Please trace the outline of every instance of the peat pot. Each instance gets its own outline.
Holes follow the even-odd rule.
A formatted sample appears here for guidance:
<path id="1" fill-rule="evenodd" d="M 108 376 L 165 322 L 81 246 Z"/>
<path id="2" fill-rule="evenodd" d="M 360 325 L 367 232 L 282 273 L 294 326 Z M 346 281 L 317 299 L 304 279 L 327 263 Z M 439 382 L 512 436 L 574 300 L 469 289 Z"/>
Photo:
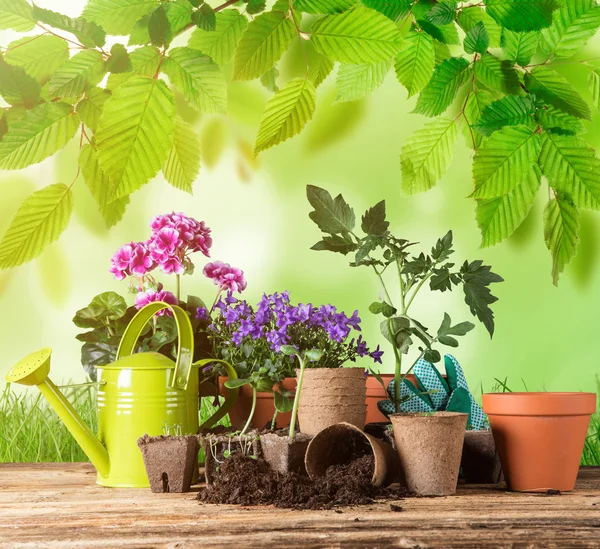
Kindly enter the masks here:
<path id="1" fill-rule="evenodd" d="M 525 392 L 521 393 L 498 393 L 484 394 L 482 398 L 484 411 L 488 416 L 507 485 L 510 490 L 521 491 L 544 492 L 548 490 L 570 491 L 574 488 L 591 416 L 596 410 L 596 395 L 592 393 L 544 392 Z"/>
<path id="2" fill-rule="evenodd" d="M 466 484 L 497 484 L 500 480 L 502 476 L 502 471 L 498 454 L 496 449 L 492 432 L 489 430 L 467 430 L 465 434 L 464 446 L 463 447 L 461 465 Z"/>

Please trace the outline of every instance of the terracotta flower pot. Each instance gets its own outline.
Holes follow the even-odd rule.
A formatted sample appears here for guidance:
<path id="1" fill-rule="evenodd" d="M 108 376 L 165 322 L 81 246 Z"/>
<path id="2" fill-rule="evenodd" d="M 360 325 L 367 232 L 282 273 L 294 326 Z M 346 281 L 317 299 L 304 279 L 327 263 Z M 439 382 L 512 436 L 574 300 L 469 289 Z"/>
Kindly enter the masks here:
<path id="1" fill-rule="evenodd" d="M 350 463 L 354 459 L 370 454 L 374 456 L 374 470 L 372 480 L 372 484 L 376 486 L 386 486 L 398 480 L 399 472 L 399 465 L 398 456 L 390 445 L 362 431 L 354 425 L 346 423 L 339 423 L 328 427 L 321 431 L 310 441 L 306 454 L 305 463 L 307 472 L 313 480 L 324 475 L 330 466 Z"/>
<path id="2" fill-rule="evenodd" d="M 535 492 L 551 490 L 569 491 L 574 488 L 591 414 L 596 411 L 596 395 L 592 393 L 540 393 L 502 393 L 484 394 L 482 398 L 483 408 L 489 419 L 507 485 L 510 490 Z"/>
<path id="3" fill-rule="evenodd" d="M 257 392 L 257 402 L 254 415 L 251 424 L 253 428 L 261 429 L 270 424 L 273 418 L 275 412 L 273 392 Z M 229 415 L 232 426 L 242 427 L 246 422 L 250 414 L 252 403 L 252 389 L 248 384 L 240 388 L 237 399 L 231 409 Z M 276 428 L 284 428 L 289 426 L 291 416 L 291 412 L 277 414 L 276 423 Z M 296 378 L 286 378 L 279 385 L 285 390 L 294 392 L 296 385 Z M 228 378 L 226 377 L 219 377 L 219 395 L 226 396 L 228 390 L 224 385 Z"/>
<path id="4" fill-rule="evenodd" d="M 456 490 L 468 414 L 449 412 L 436 412 L 429 414 L 420 413 L 408 414 L 394 414 L 390 416 L 394 430 L 394 438 L 402 469 L 408 489 L 418 495 L 429 496 L 445 496 L 454 494 Z"/>
<path id="5" fill-rule="evenodd" d="M 360 368 L 307 368 L 304 373 L 304 379 L 298 407 L 298 419 L 301 432 L 314 436 L 323 429 L 337 423 L 344 422 L 354 425 L 360 429 L 364 429 L 366 414 L 366 386 L 364 374 L 364 370 Z"/>

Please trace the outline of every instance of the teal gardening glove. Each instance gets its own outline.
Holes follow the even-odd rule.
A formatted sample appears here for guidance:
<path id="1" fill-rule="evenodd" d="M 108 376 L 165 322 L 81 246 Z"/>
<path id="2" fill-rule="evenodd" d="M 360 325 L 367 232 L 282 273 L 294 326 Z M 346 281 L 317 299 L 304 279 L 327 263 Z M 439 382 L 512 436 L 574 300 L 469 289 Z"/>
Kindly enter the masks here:
<path id="1" fill-rule="evenodd" d="M 450 411 L 470 414 L 467 423 L 468 428 L 475 430 L 487 429 L 489 425 L 487 417 L 481 408 L 475 401 L 468 388 L 463 371 L 456 359 L 450 355 L 445 355 L 444 360 L 447 382 L 432 364 L 421 358 L 412 369 L 417 381 L 418 387 L 406 379 L 402 379 L 400 412 L 410 413 L 421 412 Z M 388 385 L 388 392 L 391 400 L 383 400 L 378 402 L 378 410 L 387 417 L 395 412 L 394 402 L 394 379 Z"/>

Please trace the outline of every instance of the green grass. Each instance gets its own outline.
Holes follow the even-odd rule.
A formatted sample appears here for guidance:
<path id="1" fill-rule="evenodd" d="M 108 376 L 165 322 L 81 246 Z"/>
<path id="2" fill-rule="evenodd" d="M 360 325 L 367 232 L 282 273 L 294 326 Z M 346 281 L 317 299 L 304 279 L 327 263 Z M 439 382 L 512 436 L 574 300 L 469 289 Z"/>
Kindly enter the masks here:
<path id="1" fill-rule="evenodd" d="M 0 463 L 13 462 L 74 462 L 89 461 L 88 459 L 67 429 L 37 390 L 31 389 L 22 393 L 16 393 L 8 383 L 0 397 Z M 96 389 L 89 385 L 62 386 L 62 390 L 77 412 L 93 431 L 97 432 L 96 395 Z M 200 421 L 210 416 L 214 410 L 210 398 L 203 398 L 201 402 Z M 229 425 L 227 415 L 219 424 Z"/>

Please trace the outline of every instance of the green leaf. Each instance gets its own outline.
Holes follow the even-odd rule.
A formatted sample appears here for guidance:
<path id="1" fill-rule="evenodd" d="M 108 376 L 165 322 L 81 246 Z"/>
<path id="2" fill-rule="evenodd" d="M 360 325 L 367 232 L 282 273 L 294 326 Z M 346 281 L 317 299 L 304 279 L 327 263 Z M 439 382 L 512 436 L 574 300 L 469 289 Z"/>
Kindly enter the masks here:
<path id="1" fill-rule="evenodd" d="M 93 87 L 86 91 L 84 99 L 77 105 L 76 109 L 83 123 L 94 132 L 96 131 L 97 127 L 104 105 L 111 95 L 110 91 L 97 87 Z"/>
<path id="2" fill-rule="evenodd" d="M 168 47 L 174 37 L 167 15 L 166 8 L 166 4 L 161 4 L 149 14 L 148 21 L 148 34 L 151 44 L 158 47 Z"/>
<path id="3" fill-rule="evenodd" d="M 296 35 L 294 24 L 283 12 L 274 11 L 259 15 L 248 25 L 241 38 L 235 53 L 234 66 L 234 80 L 251 80 L 259 77 L 274 66 L 286 50 Z"/>
<path id="4" fill-rule="evenodd" d="M 471 54 L 477 53 L 484 54 L 488 49 L 490 41 L 487 31 L 483 22 L 479 22 L 467 33 L 464 42 L 464 49 L 466 53 Z"/>
<path id="5" fill-rule="evenodd" d="M 261 84 L 269 91 L 273 93 L 277 92 L 280 88 L 277 84 L 277 79 L 279 76 L 279 70 L 275 67 L 274 67 L 268 71 L 261 76 L 260 79 Z"/>
<path id="6" fill-rule="evenodd" d="M 308 360 L 312 362 L 317 362 L 322 358 L 324 353 L 321 350 L 317 349 L 312 349 L 307 351 L 305 355 Z"/>
<path id="7" fill-rule="evenodd" d="M 545 103 L 574 116 L 590 120 L 591 118 L 591 111 L 588 105 L 570 83 L 561 75 L 549 67 L 543 66 L 537 66 L 530 72 L 525 72 L 525 84 L 529 91 L 534 94 Z"/>
<path id="8" fill-rule="evenodd" d="M 471 313 L 477 317 L 484 325 L 492 337 L 494 330 L 494 315 L 489 306 L 498 300 L 497 297 L 493 296 L 489 288 L 489 284 L 502 282 L 503 278 L 492 272 L 490 266 L 483 265 L 482 261 L 477 260 L 470 263 L 466 260 L 461 268 L 461 272 L 463 279 L 463 289 L 465 296 L 465 302 L 469 306 Z"/>
<path id="9" fill-rule="evenodd" d="M 39 84 L 30 76 L 25 71 L 22 67 L 10 65 L 0 56 L 0 94 L 5 101 L 11 105 L 16 106 L 22 106 L 26 108 L 31 108 L 39 101 L 41 88 Z"/>
<path id="10" fill-rule="evenodd" d="M 262 12 L 266 9 L 266 0 L 248 0 L 246 7 L 246 12 L 251 15 L 255 15 Z"/>
<path id="11" fill-rule="evenodd" d="M 433 39 L 428 34 L 421 32 L 410 33 L 406 38 L 403 45 L 396 57 L 395 64 L 395 68 L 397 79 L 408 91 L 409 98 L 422 90 L 432 77 L 435 65 L 435 55 Z"/>
<path id="12" fill-rule="evenodd" d="M 475 326 L 470 322 L 464 322 L 451 326 L 451 317 L 446 313 L 444 313 L 444 317 L 442 322 L 437 332 L 438 339 L 442 336 L 454 335 L 455 336 L 463 336 L 470 332 Z"/>
<path id="13" fill-rule="evenodd" d="M 595 107 L 600 110 L 600 69 L 595 69 L 590 72 L 588 79 L 588 86 L 590 93 L 592 97 L 592 101 Z"/>
<path id="14" fill-rule="evenodd" d="M 228 62 L 233 56 L 237 45 L 243 33 L 247 26 L 247 18 L 237 10 L 231 9 L 216 13 L 216 31 L 208 32 L 200 29 L 196 29 L 189 40 L 188 47 L 198 50 L 212 58 L 215 62 L 222 66 Z"/>
<path id="15" fill-rule="evenodd" d="M 457 15 L 457 2 L 452 0 L 443 0 L 436 4 L 428 11 L 427 16 L 428 21 L 435 25 L 441 26 L 451 24 L 455 19 Z"/>
<path id="16" fill-rule="evenodd" d="M 571 201 L 579 207 L 600 210 L 600 181 L 597 176 L 600 172 L 600 160 L 595 156 L 595 152 L 581 137 L 546 133 L 542 140 L 542 146 L 539 158 L 539 164 L 552 187 L 561 193 L 569 196 Z"/>
<path id="17" fill-rule="evenodd" d="M 131 71 L 132 70 L 132 66 L 128 51 L 122 44 L 117 43 L 113 45 L 110 51 L 110 56 L 106 62 L 106 71 L 118 74 Z"/>
<path id="18" fill-rule="evenodd" d="M 346 203 L 341 194 L 333 199 L 327 190 L 311 185 L 306 186 L 308 200 L 314 209 L 309 215 L 310 219 L 317 224 L 322 232 L 332 234 L 349 233 L 354 229 L 356 221 L 353 209 Z"/>
<path id="19" fill-rule="evenodd" d="M 469 78 L 470 68 L 469 62 L 464 58 L 456 58 L 454 57 L 444 61 L 436 67 L 432 77 L 419 96 L 414 112 L 420 114 L 431 117 L 437 116 L 443 113 L 450 105 L 454 100 L 459 90 L 462 86 Z"/>
<path id="20" fill-rule="evenodd" d="M 0 269 L 9 269 L 23 264 L 39 256 L 50 244 L 58 239 L 67 226 L 73 209 L 73 200 L 70 188 L 62 184 L 54 184 L 32 194 L 22 203 L 0 243 Z"/>
<path id="21" fill-rule="evenodd" d="M 310 60 L 308 79 L 311 80 L 316 88 L 322 83 L 333 70 L 334 66 L 334 62 L 324 56 L 317 53 L 313 49 L 309 58 Z"/>
<path id="22" fill-rule="evenodd" d="M 317 52 L 335 61 L 352 64 L 373 63 L 387 60 L 395 56 L 401 48 L 402 40 L 399 30 L 391 20 L 380 13 L 359 5 L 354 8 L 339 15 L 328 15 L 316 20 L 311 29 L 311 40 Z"/>
<path id="23" fill-rule="evenodd" d="M 486 0 L 485 4 L 487 13 L 501 26 L 512 31 L 521 32 L 535 31 L 548 27 L 552 21 L 552 12 L 558 5 L 555 0 Z"/>
<path id="24" fill-rule="evenodd" d="M 433 24 L 427 20 L 417 19 L 417 25 L 425 32 L 438 41 L 446 45 L 456 45 L 460 44 L 460 41 L 457 28 L 454 24 L 443 25 L 439 26 Z"/>
<path id="25" fill-rule="evenodd" d="M 162 169 L 165 179 L 173 186 L 188 193 L 193 194 L 193 184 L 198 175 L 200 167 L 200 144 L 198 135 L 195 133 L 191 125 L 184 121 L 178 116 L 175 120 L 175 128 L 173 138 L 173 145 Z"/>
<path id="26" fill-rule="evenodd" d="M 356 4 L 356 0 L 294 0 L 294 9 L 307 13 L 314 14 L 334 14 L 343 12 L 349 9 Z"/>
<path id="27" fill-rule="evenodd" d="M 480 59 L 475 62 L 473 67 L 475 78 L 489 88 L 495 90 L 508 94 L 513 94 L 518 93 L 521 89 L 518 74 L 509 61 L 499 59 L 491 54 L 485 53 Z"/>
<path id="28" fill-rule="evenodd" d="M 213 113 L 225 113 L 227 108 L 227 94 L 225 78 L 218 65 L 207 56 L 200 55 L 198 51 L 190 48 L 181 47 L 171 49 L 162 66 L 162 70 L 168 75 L 170 80 L 182 93 L 186 101 L 194 108 L 206 114 Z"/>
<path id="29" fill-rule="evenodd" d="M 254 154 L 256 155 L 260 152 L 284 141 L 299 133 L 311 118 L 314 112 L 316 99 L 316 90 L 311 80 L 295 79 L 288 83 L 268 101 L 261 122 L 256 142 Z"/>
<path id="30" fill-rule="evenodd" d="M 192 23 L 192 15 L 193 5 L 187 0 L 176 0 L 161 4 L 166 20 L 160 12 L 152 22 L 154 38 L 158 43 L 167 38 L 166 43 L 170 41 Z M 150 18 L 157 10 L 153 10 L 138 20 L 132 29 L 128 43 L 130 45 L 145 45 L 151 42 L 149 27 L 151 22 Z M 161 39 L 161 33 L 165 35 Z"/>
<path id="31" fill-rule="evenodd" d="M 225 387 L 232 389 L 238 388 L 251 383 L 252 379 L 241 379 L 237 378 L 239 379 L 227 380 L 225 383 Z"/>
<path id="32" fill-rule="evenodd" d="M 470 94 L 465 105 L 464 112 L 464 117 L 467 123 L 463 128 L 463 132 L 467 140 L 467 145 L 477 150 L 482 144 L 485 139 L 480 132 L 474 131 L 485 109 L 493 100 L 492 94 L 486 90 L 479 90 Z"/>
<path id="33" fill-rule="evenodd" d="M 52 35 L 39 35 L 34 38 L 29 36 L 10 43 L 3 59 L 10 65 L 20 67 L 32 78 L 43 84 L 48 80 L 53 72 L 69 58 L 68 43 L 64 40 Z"/>
<path id="34" fill-rule="evenodd" d="M 298 350 L 294 347 L 290 345 L 282 345 L 280 349 L 280 351 L 284 354 L 288 356 L 292 356 L 298 354 Z"/>
<path id="35" fill-rule="evenodd" d="M 383 14 L 394 22 L 398 22 L 407 17 L 410 11 L 411 4 L 411 0 L 362 0 L 362 4 L 369 8 L 379 12 Z"/>
<path id="36" fill-rule="evenodd" d="M 431 250 L 431 257 L 437 264 L 446 260 L 454 253 L 453 246 L 453 234 L 450 229 L 443 237 L 438 239 L 435 245 Z"/>
<path id="37" fill-rule="evenodd" d="M 385 234 L 389 226 L 389 223 L 386 219 L 386 215 L 385 200 L 382 200 L 372 207 L 368 209 L 362 217 L 361 229 L 368 235 L 381 236 Z"/>
<path id="38" fill-rule="evenodd" d="M 129 197 L 124 197 L 111 202 L 110 195 L 112 189 L 112 185 L 110 180 L 100 165 L 97 151 L 90 145 L 84 145 L 80 152 L 79 163 L 84 180 L 89 190 L 99 207 L 100 212 L 107 228 L 111 228 L 121 220 L 129 203 Z"/>
<path id="39" fill-rule="evenodd" d="M 552 53 L 555 58 L 569 58 L 583 48 L 589 39 L 593 37 L 600 26 L 600 9 L 595 0 L 567 0 L 553 14 L 553 21 L 551 26 L 542 31 L 542 39 L 541 43 L 542 49 L 546 54 Z"/>
<path id="40" fill-rule="evenodd" d="M 536 53 L 540 37 L 540 32 L 530 32 L 520 33 L 504 29 L 502 32 L 501 44 L 503 49 L 504 57 L 509 60 L 519 65 L 524 66 L 528 64 L 535 53 Z"/>
<path id="41" fill-rule="evenodd" d="M 507 126 L 493 134 L 479 150 L 473 161 L 473 176 L 475 189 L 471 196 L 475 198 L 496 198 L 507 194 L 527 177 L 531 166 L 536 163 L 540 148 L 540 137 L 533 130 L 525 126 Z"/>
<path id="42" fill-rule="evenodd" d="M 482 134 L 488 136 L 506 126 L 524 125 L 534 130 L 537 125 L 533 118 L 536 111 L 534 100 L 531 96 L 514 96 L 508 95 L 489 104 L 484 110 L 479 120 L 472 126 Z"/>
<path id="43" fill-rule="evenodd" d="M 403 316 L 402 316 L 388 318 L 380 323 L 380 330 L 382 334 L 391 344 L 396 346 L 397 350 L 405 355 L 412 344 L 410 325 L 410 320 Z"/>
<path id="44" fill-rule="evenodd" d="M 106 102 L 100 119 L 96 136 L 100 163 L 113 183 L 111 201 L 130 194 L 140 188 L 158 173 L 162 166 L 172 145 L 175 112 L 173 95 L 163 81 L 147 77 L 134 76 L 115 90 L 111 98 Z"/>
<path id="45" fill-rule="evenodd" d="M 192 20 L 195 25 L 199 28 L 203 30 L 211 32 L 216 30 L 216 15 L 213 9 L 207 3 L 203 3 L 197 11 L 193 12 L 192 16 Z M 248 13 L 252 13 L 249 10 Z"/>
<path id="46" fill-rule="evenodd" d="M 81 16 L 86 20 L 94 22 L 98 24 L 110 34 L 124 36 L 129 34 L 136 22 L 145 15 L 149 13 L 157 7 L 157 0 L 88 0 Z"/>
<path id="47" fill-rule="evenodd" d="M 84 50 L 74 56 L 61 65 L 48 82 L 47 87 L 47 92 L 51 98 L 74 98 L 78 97 L 82 94 L 86 87 L 96 85 L 103 78 L 105 71 L 105 65 L 101 53 L 96 50 Z"/>
<path id="48" fill-rule="evenodd" d="M 458 131 L 454 120 L 443 118 L 438 118 L 429 122 L 410 137 L 402 150 L 401 157 L 402 179 L 402 190 L 408 194 L 413 194 L 428 190 L 434 186 L 444 174 L 454 155 L 454 149 L 458 136 Z"/>
<path id="49" fill-rule="evenodd" d="M 535 116 L 538 123 L 541 127 L 553 133 L 559 133 L 572 135 L 585 133 L 586 131 L 583 121 L 551 106 L 546 106 L 537 110 Z"/>
<path id="50" fill-rule="evenodd" d="M 476 6 L 472 6 L 461 9 L 458 17 L 457 22 L 462 29 L 466 33 L 470 32 L 479 22 L 483 23 L 486 29 L 490 43 L 490 48 L 499 47 L 502 28 L 488 15 L 484 9 Z"/>
<path id="51" fill-rule="evenodd" d="M 72 18 L 57 12 L 41 8 L 33 4 L 32 12 L 33 16 L 40 22 L 61 30 L 67 31 L 75 36 L 81 44 L 89 48 L 100 47 L 104 46 L 106 37 L 105 31 L 95 23 L 87 21 L 81 17 Z"/>
<path id="52" fill-rule="evenodd" d="M 293 408 L 294 400 L 282 394 L 278 391 L 274 391 L 274 405 L 277 412 L 281 413 L 285 413 L 290 412 Z"/>
<path id="53" fill-rule="evenodd" d="M 552 257 L 552 276 L 554 285 L 558 285 L 559 277 L 565 267 L 573 258 L 576 254 L 579 239 L 578 235 L 579 225 L 579 210 L 566 195 L 559 193 L 548 202 L 544 211 L 544 239 Z"/>
<path id="54" fill-rule="evenodd" d="M 0 144 L 0 168 L 8 170 L 21 169 L 33 164 L 40 162 L 65 146 L 75 134 L 79 125 L 79 119 L 72 106 L 64 103 L 44 103 L 25 113 L 23 117 L 16 123 L 12 124 Z"/>
<path id="55" fill-rule="evenodd" d="M 95 296 L 90 303 L 89 307 L 93 309 L 97 316 L 107 320 L 117 320 L 121 318 L 125 315 L 127 309 L 127 305 L 123 297 L 116 293 L 117 292 L 108 291 Z"/>
<path id="56" fill-rule="evenodd" d="M 477 201 L 476 214 L 476 219 L 482 235 L 482 247 L 492 246 L 508 238 L 523 222 L 531 209 L 541 182 L 541 175 L 538 168 L 535 164 L 530 170 L 529 175 L 523 181 L 504 196 Z"/>
<path id="57" fill-rule="evenodd" d="M 311 250 L 320 251 L 331 251 L 345 255 L 356 250 L 358 246 L 352 240 L 346 233 L 345 233 L 340 236 L 336 234 L 329 236 L 324 236 L 323 239 L 311 247 Z"/>
<path id="58" fill-rule="evenodd" d="M 386 76 L 391 66 L 391 60 L 376 63 L 355 65 L 353 64 L 342 64 L 339 69 L 336 82 L 337 93 L 335 102 L 354 101 L 362 99 L 383 84 Z"/>
<path id="59" fill-rule="evenodd" d="M 390 317 L 396 314 L 397 310 L 392 306 L 385 302 L 373 302 L 369 307 L 369 311 L 374 314 L 381 314 L 386 317 Z"/>
<path id="60" fill-rule="evenodd" d="M 32 14 L 31 7 L 25 0 L 0 0 L 0 29 L 5 30 L 11 29 L 18 32 L 27 32 L 33 29 L 35 25 L 35 20 Z"/>

